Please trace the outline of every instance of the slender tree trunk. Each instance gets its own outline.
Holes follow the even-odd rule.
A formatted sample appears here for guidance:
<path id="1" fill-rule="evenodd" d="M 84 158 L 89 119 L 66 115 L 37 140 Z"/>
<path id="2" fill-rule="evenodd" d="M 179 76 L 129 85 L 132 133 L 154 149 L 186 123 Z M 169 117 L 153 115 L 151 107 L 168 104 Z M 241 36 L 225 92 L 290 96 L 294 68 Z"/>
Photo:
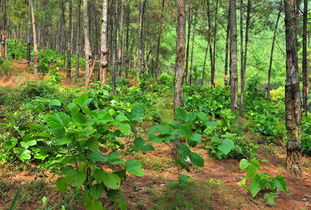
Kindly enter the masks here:
<path id="1" fill-rule="evenodd" d="M 4 7 L 3 16 L 3 24 L 4 38 L 3 53 L 3 57 L 6 57 L 7 55 L 7 43 L 8 29 L 7 31 L 8 19 L 7 10 L 8 4 L 8 0 L 4 0 L 3 3 L 3 9 Z"/>
<path id="2" fill-rule="evenodd" d="M 144 31 L 144 19 L 145 7 L 147 0 L 141 0 L 140 11 L 140 22 L 139 26 L 140 36 L 140 74 L 144 75 L 146 71 L 145 56 L 145 48 Z"/>
<path id="3" fill-rule="evenodd" d="M 156 78 L 158 78 L 160 74 L 160 60 L 159 62 L 160 54 L 160 50 L 161 40 L 163 28 L 163 22 L 164 24 L 163 15 L 165 7 L 165 0 L 162 0 L 161 12 L 160 17 L 160 24 L 158 34 L 157 41 L 156 56 L 155 73 Z"/>
<path id="4" fill-rule="evenodd" d="M 125 66 L 126 69 L 125 70 L 126 78 L 128 78 L 129 68 L 129 41 L 130 29 L 129 25 L 130 27 L 130 11 L 129 0 L 127 0 L 126 11 L 126 36 L 125 40 L 126 44 L 125 63 L 126 63 Z"/>
<path id="5" fill-rule="evenodd" d="M 241 82 L 241 99 L 242 97 L 242 92 L 243 78 L 242 80 L 243 74 L 243 69 L 244 53 L 244 34 L 243 30 L 244 22 L 243 18 L 244 14 L 244 4 L 243 0 L 240 0 L 240 66 Z"/>
<path id="6" fill-rule="evenodd" d="M 282 10 L 283 0 L 281 0 L 278 14 L 276 22 L 274 29 L 274 33 L 272 41 L 270 57 L 269 62 L 268 76 L 267 91 L 267 98 L 270 98 L 271 82 L 272 65 L 273 61 L 273 57 L 275 44 L 277 33 L 277 32 L 279 21 L 281 14 Z"/>
<path id="7" fill-rule="evenodd" d="M 303 22 L 303 55 L 302 62 L 303 80 L 303 106 L 305 114 L 307 117 L 308 109 L 308 91 L 309 87 L 308 82 L 308 51 L 307 53 L 308 45 L 308 21 L 308 1 L 305 0 L 304 3 Z"/>
<path id="8" fill-rule="evenodd" d="M 76 78 L 79 78 L 80 74 L 79 72 L 80 66 L 80 53 L 81 31 L 81 0 L 78 0 L 77 13 L 77 21 L 76 19 L 77 25 L 77 33 L 76 38 L 77 36 L 76 47 Z"/>
<path id="9" fill-rule="evenodd" d="M 32 26 L 31 15 L 29 15 L 28 29 L 27 32 L 27 56 L 26 54 L 27 60 L 27 65 L 30 66 L 31 60 L 31 42 Z M 30 7 L 29 8 L 29 14 L 31 14 Z"/>
<path id="10" fill-rule="evenodd" d="M 224 85 L 227 86 L 228 84 L 228 74 L 229 58 L 229 52 L 230 36 L 230 3 L 229 1 L 228 12 L 228 19 L 226 35 L 226 44 L 225 51 L 226 49 L 225 56 L 225 62 L 224 79 Z"/>
<path id="11" fill-rule="evenodd" d="M 185 50 L 185 0 L 177 0 L 177 5 L 178 9 L 177 14 L 177 39 L 176 60 L 176 65 L 175 84 L 174 105 L 174 107 L 175 111 L 177 107 L 183 106 L 183 78 L 184 74 Z"/>
<path id="12" fill-rule="evenodd" d="M 34 55 L 34 60 L 33 58 L 34 66 L 34 73 L 37 77 L 38 75 L 38 49 L 37 42 L 36 27 L 34 11 L 33 5 L 33 1 L 31 0 L 29 0 L 29 5 L 31 13 L 32 22 L 33 38 Z"/>
<path id="13" fill-rule="evenodd" d="M 73 4 L 72 0 L 70 0 L 69 5 L 69 32 L 68 37 L 69 37 L 68 41 L 67 52 L 67 78 L 71 78 L 71 66 L 72 68 L 71 61 L 72 48 L 73 36 L 73 32 L 72 15 L 72 10 Z"/>
<path id="14" fill-rule="evenodd" d="M 196 19 L 196 10 L 194 13 L 194 20 L 193 27 L 192 38 L 191 42 L 192 42 L 191 50 L 190 65 L 190 71 L 189 80 L 189 84 L 192 85 L 193 79 L 193 61 L 194 63 L 193 58 L 194 51 L 195 39 L 195 35 Z"/>
<path id="15" fill-rule="evenodd" d="M 237 41 L 236 22 L 236 0 L 230 0 L 230 64 L 230 76 L 231 96 L 231 110 L 234 111 L 237 109 L 237 96 L 238 84 L 237 65 Z"/>
<path id="16" fill-rule="evenodd" d="M 286 46 L 286 74 L 285 97 L 286 125 L 287 133 L 287 148 L 286 167 L 289 172 L 299 177 L 302 173 L 301 145 L 300 139 L 301 135 L 301 104 L 299 90 L 299 78 L 298 61 L 296 41 L 296 34 L 298 21 L 297 10 L 295 0 L 285 0 L 285 24 Z"/>
<path id="17" fill-rule="evenodd" d="M 112 95 L 115 95 L 116 85 L 116 81 L 117 59 L 118 55 L 117 48 L 117 21 L 118 5 L 116 0 L 114 3 L 114 14 L 112 20 L 113 38 L 112 42 L 113 46 L 113 63 L 111 75 L 112 87 Z"/>
<path id="18" fill-rule="evenodd" d="M 204 84 L 205 75 L 206 69 L 206 63 L 207 59 L 208 49 L 209 48 L 207 45 L 205 52 L 204 60 L 203 67 L 202 75 L 201 86 L 205 85 Z"/>
<path id="19" fill-rule="evenodd" d="M 125 5 L 125 1 L 123 0 L 121 0 L 121 10 L 119 28 L 120 28 L 119 39 L 119 59 L 118 72 L 118 76 L 121 77 L 122 75 L 122 71 L 124 67 L 124 54 L 123 50 L 124 36 L 124 21 Z"/>
<path id="20" fill-rule="evenodd" d="M 85 60 L 85 75 L 86 79 L 85 82 L 85 86 L 89 86 L 90 81 L 92 76 L 91 67 L 91 56 L 92 56 L 90 44 L 89 33 L 89 25 L 88 6 L 88 0 L 83 0 L 83 5 L 84 23 L 84 42 Z"/>
<path id="21" fill-rule="evenodd" d="M 107 44 L 108 40 L 108 30 L 107 32 L 108 26 L 108 0 L 103 0 L 102 17 L 101 36 L 101 57 L 100 76 L 100 80 L 102 83 L 106 83 L 106 75 L 108 63 L 108 48 Z"/>
<path id="22" fill-rule="evenodd" d="M 243 59 L 243 62 L 241 62 L 242 66 L 241 73 L 241 92 L 240 105 L 242 110 L 244 102 L 245 84 L 246 73 L 247 55 L 248 51 L 249 33 L 250 28 L 251 10 L 251 0 L 248 0 L 247 9 L 246 25 L 245 38 L 245 43 L 244 48 L 245 46 L 244 52 L 244 56 L 240 59 Z M 243 49 L 242 47 L 241 51 Z"/>
<path id="23" fill-rule="evenodd" d="M 189 5 L 188 10 L 188 19 L 187 23 L 188 27 L 187 34 L 187 39 L 186 56 L 186 60 L 184 78 L 184 82 L 188 83 L 188 72 L 189 60 L 190 44 L 191 34 L 192 18 L 192 11 Z"/>
<path id="24" fill-rule="evenodd" d="M 215 86 L 215 81 L 216 65 L 216 51 L 217 35 L 217 27 L 218 23 L 217 25 L 218 11 L 218 0 L 216 0 L 215 5 L 216 3 L 215 14 L 214 25 L 213 42 L 213 59 L 212 78 L 213 76 L 212 83 L 212 87 L 215 88 L 216 84 Z"/>
<path id="25" fill-rule="evenodd" d="M 215 68 L 213 56 L 214 55 L 213 51 L 212 38 L 216 38 L 211 36 L 213 35 L 213 31 L 211 22 L 212 16 L 211 18 L 210 4 L 210 0 L 207 0 L 207 8 L 208 26 L 208 40 L 209 48 L 210 60 L 211 78 L 211 87 L 214 88 L 215 86 L 215 71 L 214 66 Z"/>

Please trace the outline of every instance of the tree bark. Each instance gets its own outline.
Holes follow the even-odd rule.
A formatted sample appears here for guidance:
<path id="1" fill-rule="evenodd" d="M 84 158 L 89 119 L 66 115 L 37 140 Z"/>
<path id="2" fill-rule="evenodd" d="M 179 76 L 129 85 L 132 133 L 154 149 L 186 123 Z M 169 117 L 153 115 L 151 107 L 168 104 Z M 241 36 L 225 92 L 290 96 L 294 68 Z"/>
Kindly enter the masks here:
<path id="1" fill-rule="evenodd" d="M 85 60 L 85 75 L 86 79 L 85 82 L 85 86 L 89 86 L 92 74 L 91 69 L 91 56 L 92 56 L 90 44 L 89 35 L 89 25 L 88 6 L 88 0 L 83 0 L 83 6 L 84 24 L 84 42 Z"/>
<path id="2" fill-rule="evenodd" d="M 175 84 L 174 105 L 174 107 L 175 111 L 177 107 L 183 106 L 183 78 L 184 74 L 185 50 L 185 0 L 177 0 L 177 8 L 178 6 L 177 13 L 177 39 L 176 60 L 176 65 Z"/>
<path id="3" fill-rule="evenodd" d="M 187 33 L 187 38 L 186 55 L 186 62 L 185 66 L 184 81 L 185 82 L 187 83 L 188 81 L 188 72 L 189 60 L 190 44 L 191 34 L 192 18 L 192 11 L 189 5 L 188 10 L 188 19 L 187 24 L 188 28 Z"/>
<path id="4" fill-rule="evenodd" d="M 141 0 L 140 11 L 140 16 L 139 20 L 140 24 L 139 23 L 140 39 L 140 74 L 143 75 L 144 75 L 146 71 L 145 56 L 145 48 L 144 31 L 144 19 L 145 7 L 147 0 Z"/>
<path id="5" fill-rule="evenodd" d="M 246 27 L 245 32 L 245 37 L 244 54 L 243 52 L 244 56 L 240 58 L 243 59 L 243 62 L 241 62 L 242 66 L 241 73 L 241 95 L 240 102 L 241 110 L 243 107 L 244 101 L 245 85 L 246 73 L 247 55 L 248 51 L 249 33 L 250 28 L 251 12 L 251 7 L 252 5 L 251 0 L 248 0 L 247 7 Z M 242 40 L 241 41 L 242 43 Z"/>
<path id="6" fill-rule="evenodd" d="M 101 37 L 101 56 L 100 75 L 100 80 L 103 84 L 106 83 L 106 75 L 108 63 L 108 48 L 107 44 L 108 40 L 108 33 L 107 29 L 108 25 L 108 0 L 103 0 L 102 15 Z"/>
<path id="7" fill-rule="evenodd" d="M 31 15 L 32 22 L 33 38 L 34 55 L 34 60 L 33 58 L 34 66 L 34 73 L 37 77 L 38 75 L 38 49 L 37 42 L 36 27 L 34 11 L 33 2 L 32 0 L 29 0 L 29 4 Z"/>
<path id="8" fill-rule="evenodd" d="M 80 74 L 79 70 L 80 68 L 80 52 L 81 32 L 80 34 L 81 28 L 81 0 L 78 0 L 77 13 L 77 21 L 76 19 L 77 25 L 77 33 L 76 40 L 77 38 L 76 45 L 76 67 L 75 65 L 76 71 L 76 78 L 79 78 Z"/>
<path id="9" fill-rule="evenodd" d="M 227 86 L 228 84 L 228 74 L 229 58 L 229 52 L 230 36 L 230 3 L 229 1 L 228 10 L 228 19 L 226 35 L 226 44 L 225 51 L 226 49 L 225 56 L 225 62 L 224 79 L 224 85 Z"/>
<path id="10" fill-rule="evenodd" d="M 236 0 L 230 0 L 230 76 L 231 96 L 231 110 L 234 111 L 237 109 L 237 95 L 238 85 L 237 66 L 237 41 L 236 22 Z"/>
<path id="11" fill-rule="evenodd" d="M 211 83 L 212 81 L 212 88 L 215 88 L 216 84 L 215 86 L 215 81 L 216 65 L 216 51 L 217 35 L 217 27 L 218 23 L 217 25 L 218 11 L 218 0 L 216 0 L 215 5 L 216 3 L 215 14 L 214 25 L 213 42 L 213 62 L 212 75 L 211 75 L 213 79 L 212 79 Z"/>
<path id="12" fill-rule="evenodd" d="M 112 95 L 115 95 L 116 87 L 116 79 L 117 61 L 118 56 L 117 45 L 117 19 L 118 7 L 118 3 L 119 2 L 115 1 L 113 6 L 114 10 L 113 19 L 112 17 L 112 22 L 113 36 L 112 40 L 113 48 L 112 46 L 113 52 L 113 59 L 112 63 L 113 63 L 111 75 L 112 91 Z"/>
<path id="13" fill-rule="evenodd" d="M 276 22 L 274 29 L 274 33 L 272 41 L 270 57 L 269 62 L 268 76 L 267 91 L 267 98 L 270 98 L 271 82 L 272 65 L 273 61 L 273 57 L 275 45 L 276 35 L 277 37 L 277 32 L 279 21 L 281 14 L 282 10 L 283 0 L 281 0 L 278 14 Z"/>
<path id="14" fill-rule="evenodd" d="M 157 42 L 156 55 L 155 74 L 156 78 L 158 78 L 160 74 L 160 50 L 161 42 L 163 27 L 164 20 L 163 19 L 163 15 L 165 7 L 165 0 L 162 0 L 161 12 L 160 17 L 160 24 L 158 32 Z"/>
<path id="15" fill-rule="evenodd" d="M 129 43 L 130 27 L 130 9 L 129 0 L 127 0 L 126 11 L 126 36 L 125 40 L 126 44 L 124 45 L 126 45 L 125 62 L 126 63 L 125 66 L 126 69 L 125 70 L 126 78 L 128 78 L 129 66 Z"/>
<path id="16" fill-rule="evenodd" d="M 120 27 L 119 40 L 119 59 L 118 72 L 118 76 L 121 77 L 122 75 L 122 71 L 124 67 L 124 54 L 123 50 L 124 36 L 124 21 L 125 5 L 125 1 L 123 0 L 121 0 L 121 7 L 120 22 L 119 29 Z"/>
<path id="17" fill-rule="evenodd" d="M 196 19 L 196 10 L 194 13 L 194 20 L 193 27 L 192 38 L 191 42 L 192 42 L 191 50 L 190 65 L 190 71 L 189 80 L 189 84 L 192 85 L 193 79 L 193 61 L 194 63 L 193 58 L 194 51 L 195 39 L 195 35 Z"/>
<path id="18" fill-rule="evenodd" d="M 302 35 L 303 41 L 303 54 L 302 62 L 303 80 L 303 106 L 305 115 L 307 116 L 308 112 L 308 91 L 309 87 L 308 82 L 308 51 L 307 53 L 308 45 L 308 21 L 308 1 L 305 0 L 304 3 L 303 22 L 303 37 Z"/>
<path id="19" fill-rule="evenodd" d="M 72 16 L 73 4 L 72 0 L 70 0 L 69 5 L 69 33 L 68 37 L 69 37 L 68 41 L 67 52 L 67 78 L 71 78 L 71 66 L 72 68 L 71 61 L 72 48 L 73 36 L 73 31 Z"/>
<path id="20" fill-rule="evenodd" d="M 297 22 L 297 11 L 296 4 L 295 0 L 285 0 L 285 25 L 286 47 L 286 74 L 285 97 L 286 125 L 287 133 L 287 144 L 286 169 L 291 173 L 297 176 L 303 175 L 302 174 L 301 145 L 300 139 L 301 135 L 301 104 L 299 90 L 299 78 L 298 61 L 296 41 Z"/>
<path id="21" fill-rule="evenodd" d="M 206 70 L 206 62 L 207 58 L 208 50 L 209 47 L 207 45 L 205 52 L 204 60 L 202 74 L 201 86 L 205 85 L 204 84 L 205 75 L 206 73 L 205 74 Z"/>

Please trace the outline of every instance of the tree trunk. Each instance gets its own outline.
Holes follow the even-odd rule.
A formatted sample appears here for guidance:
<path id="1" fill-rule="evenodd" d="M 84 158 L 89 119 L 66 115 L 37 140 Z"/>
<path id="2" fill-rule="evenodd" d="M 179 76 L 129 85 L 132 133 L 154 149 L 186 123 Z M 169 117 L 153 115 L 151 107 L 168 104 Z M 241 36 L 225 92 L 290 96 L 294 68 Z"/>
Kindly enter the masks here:
<path id="1" fill-rule="evenodd" d="M 208 51 L 208 47 L 207 45 L 205 52 L 204 60 L 202 74 L 201 86 L 205 85 L 204 84 L 205 75 L 206 69 L 205 70 L 206 66 L 206 63 Z"/>
<path id="2" fill-rule="evenodd" d="M 226 35 L 226 44 L 225 51 L 226 49 L 225 56 L 225 62 L 224 79 L 224 85 L 227 86 L 228 84 L 228 74 L 229 58 L 229 52 L 230 36 L 230 3 L 229 1 L 228 12 L 228 19 Z"/>
<path id="3" fill-rule="evenodd" d="M 29 0 L 29 4 L 31 15 L 32 22 L 33 38 L 34 55 L 34 60 L 33 58 L 34 66 L 34 73 L 37 77 L 38 75 L 38 49 L 37 42 L 36 27 L 34 11 L 33 5 L 33 1 L 31 0 Z"/>
<path id="4" fill-rule="evenodd" d="M 195 35 L 196 19 L 196 10 L 194 13 L 194 20 L 193 27 L 192 38 L 191 42 L 192 42 L 191 50 L 190 65 L 190 71 L 189 80 L 189 84 L 192 85 L 193 77 L 193 73 L 192 75 L 193 69 L 193 57 L 194 51 L 195 39 Z"/>
<path id="5" fill-rule="evenodd" d="M 267 98 L 270 98 L 271 82 L 271 78 L 272 68 L 273 58 L 275 43 L 279 21 L 281 14 L 282 10 L 283 0 L 281 0 L 278 14 L 276 22 L 274 29 L 274 34 L 273 36 L 271 50 L 269 62 L 268 76 L 267 91 Z"/>
<path id="6" fill-rule="evenodd" d="M 112 20 L 113 38 L 112 42 L 113 46 L 112 48 L 113 50 L 113 63 L 111 75 L 112 87 L 112 95 L 115 95 L 116 85 L 116 81 L 117 59 L 118 55 L 117 48 L 117 21 L 118 5 L 116 0 L 114 3 L 114 14 Z"/>
<path id="7" fill-rule="evenodd" d="M 215 88 L 216 84 L 215 86 L 215 81 L 216 65 L 216 51 L 217 35 L 217 27 L 218 23 L 217 25 L 218 11 L 218 0 L 216 0 L 215 4 L 216 4 L 215 12 L 214 27 L 213 40 L 214 38 L 213 43 L 213 63 L 212 74 L 211 76 L 213 77 L 212 82 L 212 88 Z"/>
<path id="8" fill-rule="evenodd" d="M 285 97 L 286 125 L 287 133 L 287 147 L 286 168 L 289 172 L 297 176 L 303 175 L 302 174 L 301 145 L 300 139 L 301 135 L 301 104 L 299 90 L 299 78 L 298 61 L 296 41 L 296 34 L 298 21 L 297 10 L 295 0 L 285 0 L 285 25 L 286 47 L 286 74 Z"/>
<path id="9" fill-rule="evenodd" d="M 156 78 L 158 78 L 160 74 L 160 63 L 159 59 L 160 55 L 160 50 L 161 40 L 163 28 L 163 24 L 164 20 L 163 21 L 163 16 L 165 5 L 165 0 L 162 0 L 162 4 L 160 18 L 160 24 L 158 32 L 157 42 L 156 55 L 155 74 Z"/>
<path id="10" fill-rule="evenodd" d="M 145 57 L 145 48 L 144 31 L 144 19 L 145 7 L 147 0 L 141 0 L 140 11 L 140 16 L 139 20 L 140 22 L 139 26 L 140 36 L 140 74 L 144 75 L 146 70 Z"/>
<path id="11" fill-rule="evenodd" d="M 4 8 L 3 15 L 3 28 L 4 34 L 4 38 L 3 42 L 4 40 L 3 51 L 2 56 L 5 57 L 7 56 L 7 40 L 8 32 L 7 28 L 8 22 L 7 11 L 8 3 L 7 1 L 9 0 L 4 0 L 3 3 L 3 10 Z M 0 53 L 1 55 L 1 51 Z"/>
<path id="12" fill-rule="evenodd" d="M 81 31 L 80 33 L 81 29 L 81 0 L 78 0 L 77 13 L 77 21 L 76 19 L 77 25 L 77 38 L 76 44 L 76 68 L 76 78 L 79 78 L 80 74 L 79 72 L 80 66 L 80 53 Z"/>
<path id="13" fill-rule="evenodd" d="M 250 28 L 251 10 L 251 0 L 248 0 L 247 9 L 246 25 L 245 38 L 245 43 L 244 47 L 245 47 L 244 51 L 244 55 L 242 59 L 243 59 L 243 62 L 241 62 L 242 66 L 241 73 L 241 94 L 240 103 L 241 108 L 242 110 L 244 101 L 245 85 L 246 73 L 247 55 L 248 51 L 249 33 Z"/>
<path id="14" fill-rule="evenodd" d="M 187 21 L 188 23 L 187 38 L 186 56 L 186 60 L 184 78 L 184 82 L 188 83 L 188 73 L 189 59 L 190 45 L 191 33 L 192 17 L 192 11 L 189 5 L 188 10 L 188 21 Z"/>
<path id="15" fill-rule="evenodd" d="M 106 83 L 106 75 L 108 63 L 108 48 L 107 44 L 108 38 L 108 33 L 107 29 L 108 25 L 108 0 L 103 0 L 102 17 L 101 36 L 101 56 L 100 75 L 100 80 L 102 83 Z"/>
<path id="16" fill-rule="evenodd" d="M 242 94 L 243 76 L 243 69 L 244 53 L 244 36 L 243 29 L 244 23 L 243 25 L 244 7 L 243 3 L 244 4 L 243 0 L 240 0 L 240 66 L 241 82 L 241 100 L 242 98 Z M 243 102 L 241 101 L 240 101 L 241 103 Z"/>
<path id="17" fill-rule="evenodd" d="M 238 85 L 237 66 L 237 41 L 236 22 L 236 0 L 230 0 L 230 76 L 231 96 L 231 110 L 234 111 L 237 109 L 237 95 Z"/>
<path id="18" fill-rule="evenodd" d="M 213 54 L 212 37 L 213 32 L 211 21 L 210 3 L 210 0 L 207 0 L 207 9 L 208 27 L 208 40 L 209 48 L 210 60 L 211 78 L 211 87 L 214 88 L 215 86 L 215 76 L 214 61 L 213 57 L 214 53 Z"/>
<path id="19" fill-rule="evenodd" d="M 120 28 L 119 35 L 119 49 L 118 56 L 119 60 L 118 71 L 118 76 L 120 77 L 122 76 L 122 72 L 124 65 L 124 54 L 123 50 L 124 36 L 124 19 L 125 5 L 125 1 L 123 0 L 121 0 L 121 6 L 120 4 L 121 9 L 119 25 L 119 30 Z"/>
<path id="20" fill-rule="evenodd" d="M 88 0 L 83 0 L 83 5 L 84 23 L 84 42 L 85 60 L 85 75 L 86 79 L 85 82 L 85 86 L 89 86 L 90 81 L 92 76 L 91 67 L 91 56 L 92 56 L 90 44 L 89 35 L 89 25 L 88 6 Z"/>
<path id="21" fill-rule="evenodd" d="M 28 29 L 27 34 L 27 56 L 26 54 L 27 61 L 27 65 L 30 66 L 31 60 L 31 42 L 32 26 L 31 15 L 29 15 Z M 31 14 L 30 7 L 29 8 L 29 14 Z"/>
<path id="22" fill-rule="evenodd" d="M 183 106 L 183 78 L 184 74 L 185 50 L 185 0 L 177 0 L 177 5 L 178 9 L 177 16 L 177 39 L 176 60 L 176 65 L 175 84 L 174 105 L 174 107 L 175 111 L 177 107 Z"/>
<path id="23" fill-rule="evenodd" d="M 302 62 L 303 80 L 303 106 L 305 114 L 307 117 L 308 109 L 308 87 L 309 89 L 308 80 L 308 51 L 307 53 L 308 46 L 307 48 L 308 40 L 308 1 L 305 0 L 304 3 L 303 22 L 303 55 Z"/>
<path id="24" fill-rule="evenodd" d="M 72 0 L 70 0 L 69 5 L 69 32 L 68 37 L 69 37 L 68 41 L 67 52 L 67 78 L 71 78 L 71 60 L 72 48 L 73 36 L 73 32 L 72 15 L 72 10 L 73 4 Z"/>
<path id="25" fill-rule="evenodd" d="M 129 64 L 129 44 L 130 22 L 130 11 L 129 0 L 127 0 L 126 13 L 126 36 L 125 40 L 126 44 L 124 45 L 126 45 L 125 62 L 126 63 L 125 65 L 126 71 L 125 69 L 126 78 L 128 78 Z"/>

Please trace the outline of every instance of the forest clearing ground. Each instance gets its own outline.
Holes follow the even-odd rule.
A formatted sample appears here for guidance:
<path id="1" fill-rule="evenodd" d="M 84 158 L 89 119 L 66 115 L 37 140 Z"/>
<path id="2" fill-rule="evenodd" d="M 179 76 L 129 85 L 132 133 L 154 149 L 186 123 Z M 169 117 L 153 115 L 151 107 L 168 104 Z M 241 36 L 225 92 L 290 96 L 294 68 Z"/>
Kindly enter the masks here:
<path id="1" fill-rule="evenodd" d="M 190 172 L 182 172 L 191 176 L 195 181 L 194 187 L 190 188 L 185 192 L 169 183 L 177 182 L 178 178 L 178 171 L 171 157 L 169 146 L 158 145 L 154 144 L 155 151 L 148 153 L 143 156 L 137 155 L 136 158 L 140 159 L 147 168 L 145 169 L 146 175 L 141 178 L 130 175 L 122 187 L 122 189 L 127 198 L 129 209 L 146 209 L 163 207 L 166 198 L 171 200 L 167 202 L 195 202 L 198 208 L 202 208 L 199 203 L 206 204 L 206 209 L 287 209 L 311 209 L 311 158 L 303 157 L 304 165 L 304 173 L 303 177 L 299 178 L 289 176 L 284 170 L 286 151 L 285 147 L 279 146 L 260 145 L 257 150 L 257 154 L 261 160 L 268 160 L 268 162 L 263 162 L 261 172 L 267 172 L 274 176 L 279 175 L 283 175 L 286 179 L 289 189 L 289 194 L 281 192 L 279 198 L 277 198 L 277 206 L 273 208 L 265 206 L 263 198 L 259 195 L 256 199 L 251 198 L 250 194 L 236 183 L 246 174 L 239 169 L 239 161 L 235 160 L 217 160 L 209 156 L 207 150 L 197 150 L 204 157 L 205 165 L 203 168 L 195 168 Z M 20 202 L 21 209 L 34 209 L 40 207 L 42 196 L 47 196 L 51 204 L 60 202 L 65 197 L 57 192 L 54 185 L 55 179 L 49 172 L 45 172 L 46 176 L 37 173 L 37 168 L 33 165 L 26 165 L 21 169 L 17 169 L 7 166 L 0 166 L 0 209 L 6 209 L 13 199 L 18 189 L 21 189 Z M 14 64 L 14 72 L 8 76 L 0 78 L 0 87 L 16 87 L 30 80 L 38 80 L 30 71 L 25 60 L 20 60 Z M 74 87 L 75 85 L 66 80 L 61 85 L 67 87 Z M 171 115 L 169 111 L 163 110 L 166 114 Z M 178 193 L 178 199 L 173 197 Z M 204 203 L 207 199 L 209 203 Z M 147 124 L 143 126 L 151 126 Z"/>

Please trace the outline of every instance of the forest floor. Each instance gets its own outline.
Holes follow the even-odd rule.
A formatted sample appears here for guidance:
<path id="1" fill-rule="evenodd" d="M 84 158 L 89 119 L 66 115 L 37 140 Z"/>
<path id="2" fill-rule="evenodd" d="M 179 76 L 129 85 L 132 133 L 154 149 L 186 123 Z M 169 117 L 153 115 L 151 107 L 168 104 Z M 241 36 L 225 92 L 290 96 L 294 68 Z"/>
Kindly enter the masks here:
<path id="1" fill-rule="evenodd" d="M 205 163 L 204 167 L 200 168 L 194 168 L 189 172 L 181 172 L 192 177 L 195 183 L 185 188 L 181 188 L 173 184 L 177 182 L 179 172 L 172 160 L 170 147 L 161 145 L 161 146 L 154 144 L 155 151 L 142 155 L 136 155 L 135 157 L 141 160 L 145 167 L 146 176 L 139 178 L 130 174 L 122 186 L 122 190 L 125 194 L 130 209 L 166 209 L 170 210 L 174 205 L 176 209 L 253 209 L 282 209 L 304 210 L 311 209 L 311 157 L 303 157 L 304 167 L 304 172 L 303 176 L 299 178 L 290 176 L 284 169 L 285 164 L 286 150 L 284 146 L 277 146 L 261 145 L 257 150 L 257 156 L 259 160 L 268 160 L 263 162 L 261 172 L 267 172 L 273 176 L 280 175 L 285 177 L 289 189 L 288 193 L 280 192 L 276 207 L 267 207 L 261 193 L 256 198 L 252 198 L 246 190 L 239 186 L 237 182 L 246 174 L 239 169 L 239 160 L 218 160 L 209 156 L 207 150 L 197 150 L 198 153 L 204 157 Z M 29 210 L 36 209 L 41 206 L 41 197 L 47 196 L 50 204 L 60 208 L 60 204 L 66 197 L 57 192 L 55 185 L 55 178 L 49 172 L 39 173 L 35 165 L 26 164 L 18 169 L 10 165 L 0 166 L 0 209 L 7 209 L 19 190 L 18 209 Z M 0 79 L 0 87 L 16 87 L 23 84 L 28 80 L 38 80 L 34 75 L 30 73 L 25 61 L 22 60 L 14 64 L 15 72 L 7 76 Z M 66 81 L 61 84 L 67 87 L 75 87 L 71 82 Z"/>

